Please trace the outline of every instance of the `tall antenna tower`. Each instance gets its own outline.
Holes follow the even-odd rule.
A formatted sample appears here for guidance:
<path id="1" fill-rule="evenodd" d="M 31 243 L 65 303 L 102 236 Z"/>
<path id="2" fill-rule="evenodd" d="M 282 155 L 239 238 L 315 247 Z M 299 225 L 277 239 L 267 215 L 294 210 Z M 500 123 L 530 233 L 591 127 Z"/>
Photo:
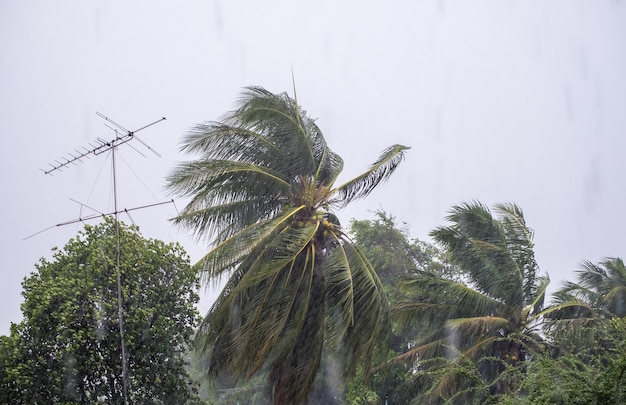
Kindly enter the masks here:
<path id="1" fill-rule="evenodd" d="M 96 112 L 97 115 L 106 121 L 106 126 L 114 131 L 117 136 L 108 142 L 98 137 L 94 143 L 89 143 L 89 147 L 83 147 L 70 153 L 53 163 L 49 163 L 50 168 L 41 170 L 46 174 L 51 174 L 57 171 L 61 171 L 86 159 L 110 151 L 112 159 L 112 172 L 114 209 L 112 213 L 103 215 L 113 214 L 115 218 L 116 238 L 116 271 L 118 314 L 118 321 L 121 349 L 122 377 L 122 385 L 124 404 L 128 405 L 128 363 L 125 342 L 123 301 L 120 268 L 121 249 L 120 244 L 119 214 L 130 210 L 118 210 L 116 163 L 116 148 L 134 139 L 138 141 L 149 150 L 160 157 L 158 153 L 136 136 L 136 133 L 167 119 L 164 117 L 135 130 L 130 131 L 101 113 Z M 56 226 L 82 221 L 88 218 L 79 218 L 78 220 L 57 224 Z M 153 204 L 135 209 L 145 208 L 160 204 Z M 88 219 L 96 217 L 92 216 Z"/>

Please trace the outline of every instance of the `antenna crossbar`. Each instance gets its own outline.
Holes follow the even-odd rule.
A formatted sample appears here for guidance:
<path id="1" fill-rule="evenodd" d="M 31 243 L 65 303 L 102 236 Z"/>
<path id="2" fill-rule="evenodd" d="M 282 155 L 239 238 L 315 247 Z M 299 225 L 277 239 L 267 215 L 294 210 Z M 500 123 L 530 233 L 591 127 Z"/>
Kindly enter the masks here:
<path id="1" fill-rule="evenodd" d="M 88 143 L 90 148 L 81 147 L 82 150 L 74 149 L 75 153 L 69 153 L 65 156 L 60 158 L 61 161 L 55 159 L 53 163 L 49 163 L 50 169 L 40 169 L 46 174 L 50 174 L 56 171 L 60 171 L 70 165 L 75 165 L 77 161 L 81 163 L 83 158 L 90 158 L 90 154 L 96 156 L 101 154 L 128 142 L 135 137 L 135 133 L 167 119 L 163 117 L 153 122 L 133 131 L 129 131 L 117 123 L 101 113 L 96 112 L 97 115 L 113 125 L 126 134 L 119 136 L 116 129 L 108 127 L 115 130 L 116 134 L 115 139 L 108 141 L 98 137 L 93 143 Z M 145 143 L 137 138 L 140 143 L 160 157 L 160 155 Z"/>
<path id="2" fill-rule="evenodd" d="M 84 216 L 71 220 L 55 224 L 47 228 L 26 237 L 22 239 L 24 240 L 29 239 L 46 231 L 55 227 L 59 227 L 72 224 L 81 222 L 85 222 L 91 220 L 119 214 L 132 212 L 137 210 L 149 208 L 166 204 L 174 204 L 174 199 L 166 201 L 130 208 L 124 208 L 124 209 L 106 213 L 102 213 L 92 214 Z"/>

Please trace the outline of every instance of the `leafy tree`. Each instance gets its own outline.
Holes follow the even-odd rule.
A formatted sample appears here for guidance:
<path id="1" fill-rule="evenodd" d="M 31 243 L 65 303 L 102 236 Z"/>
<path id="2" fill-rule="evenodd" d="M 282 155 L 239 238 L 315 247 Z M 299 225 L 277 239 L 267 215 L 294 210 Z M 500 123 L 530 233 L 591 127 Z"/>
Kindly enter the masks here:
<path id="1" fill-rule="evenodd" d="M 106 218 L 104 223 L 96 226 L 88 225 L 61 250 L 56 250 L 51 261 L 43 259 L 36 265 L 36 271 L 23 281 L 23 321 L 12 325 L 10 337 L 2 337 L 0 356 L 3 371 L 0 398 L 1 403 L 122 403 L 121 359 L 116 280 L 116 227 L 114 219 Z M 125 336 L 129 364 L 128 399 L 130 403 L 184 403 L 193 396 L 184 366 L 183 354 L 190 344 L 194 327 L 199 319 L 196 311 L 198 279 L 190 265 L 187 255 L 179 245 L 143 238 L 136 227 L 120 224 L 120 271 L 122 283 Z"/>
<path id="2" fill-rule="evenodd" d="M 334 184 L 343 167 L 343 160 L 329 148 L 316 122 L 302 110 L 296 101 L 285 94 L 273 94 L 261 87 L 251 87 L 245 91 L 239 108 L 220 121 L 197 125 L 186 139 L 182 148 L 186 152 L 199 155 L 198 159 L 180 164 L 168 178 L 168 187 L 176 194 L 191 200 L 174 222 L 193 230 L 198 237 L 213 238 L 213 249 L 196 265 L 208 281 L 225 275 L 229 280 L 203 321 L 198 334 L 201 347 L 210 352 L 209 376 L 227 372 L 237 376 L 251 376 L 266 366 L 269 374 L 268 388 L 275 403 L 291 404 L 307 402 L 325 348 L 346 364 L 346 372 L 352 371 L 357 360 L 366 358 L 385 322 L 386 302 L 380 282 L 372 266 L 347 237 L 332 209 L 344 207 L 351 201 L 365 197 L 381 182 L 391 175 L 403 158 L 406 147 L 395 145 L 387 149 L 365 173 L 338 186 Z"/>
<path id="3" fill-rule="evenodd" d="M 382 210 L 376 210 L 376 220 L 351 220 L 349 231 L 355 243 L 365 255 L 376 270 L 384 286 L 391 303 L 395 303 L 402 293 L 399 288 L 402 281 L 408 277 L 414 276 L 418 270 L 425 271 L 444 277 L 452 279 L 460 279 L 460 272 L 448 260 L 443 251 L 436 246 L 416 238 L 411 239 L 408 228 L 398 224 L 395 217 Z"/>
<path id="4" fill-rule="evenodd" d="M 626 334 L 626 322 L 624 318 L 614 318 L 609 322 L 593 326 L 602 330 L 594 335 L 602 338 L 592 350 L 581 348 L 575 353 L 566 353 L 556 356 L 541 355 L 529 362 L 527 371 L 524 377 L 519 391 L 502 398 L 501 405 L 550 404 L 567 405 L 622 404 L 626 403 L 626 342 L 624 338 Z M 606 341 L 612 343 L 606 346 Z"/>
<path id="5" fill-rule="evenodd" d="M 405 285 L 413 295 L 411 300 L 400 304 L 393 311 L 399 320 L 420 326 L 421 331 L 415 339 L 414 346 L 396 359 L 407 361 L 414 367 L 416 382 L 422 385 L 423 400 L 433 402 L 468 403 L 493 401 L 497 396 L 514 390 L 519 379 L 519 373 L 530 353 L 540 349 L 542 340 L 534 328 L 543 315 L 542 310 L 548 278 L 539 276 L 539 270 L 533 254 L 532 232 L 527 226 L 521 209 L 513 204 L 499 204 L 494 207 L 497 217 L 485 206 L 476 201 L 453 207 L 447 219 L 452 225 L 436 228 L 430 235 L 448 251 L 450 260 L 464 273 L 465 280 L 457 281 L 422 270 Z"/>

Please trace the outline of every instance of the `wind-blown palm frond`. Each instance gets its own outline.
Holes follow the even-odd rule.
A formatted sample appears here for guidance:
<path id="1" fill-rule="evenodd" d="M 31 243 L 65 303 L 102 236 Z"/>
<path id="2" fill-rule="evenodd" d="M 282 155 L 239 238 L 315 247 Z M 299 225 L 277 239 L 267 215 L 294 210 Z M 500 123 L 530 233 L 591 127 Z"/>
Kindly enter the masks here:
<path id="1" fill-rule="evenodd" d="M 536 277 L 536 282 L 530 290 L 532 294 L 528 297 L 530 301 L 522 313 L 522 319 L 526 319 L 530 322 L 534 321 L 546 315 L 544 307 L 546 292 L 550 282 L 549 276 Z"/>
<path id="2" fill-rule="evenodd" d="M 364 198 L 381 182 L 387 180 L 404 158 L 404 152 L 410 148 L 400 145 L 393 145 L 383 152 L 377 161 L 363 174 L 343 184 L 336 189 L 335 193 L 339 196 L 338 200 L 340 206 L 344 206 L 356 199 Z"/>
<path id="3" fill-rule="evenodd" d="M 508 247 L 512 257 L 519 268 L 522 268 L 522 272 L 524 276 L 523 291 L 525 297 L 531 297 L 535 295 L 533 289 L 536 285 L 537 265 L 534 255 L 533 231 L 527 227 L 522 210 L 514 204 L 509 203 L 495 204 L 494 210 L 500 214 L 499 219 L 506 235 Z"/>
<path id="4" fill-rule="evenodd" d="M 520 306 L 524 292 L 522 283 L 524 270 L 515 260 L 515 256 L 510 245 L 514 244 L 515 240 L 508 240 L 506 232 L 502 222 L 492 216 L 488 208 L 476 202 L 453 207 L 450 214 L 446 219 L 454 224 L 447 227 L 440 227 L 431 232 L 434 239 L 448 249 L 454 262 L 466 271 L 476 288 L 493 297 L 502 301 L 509 301 Z"/>
<path id="5" fill-rule="evenodd" d="M 331 207 L 342 207 L 354 199 L 366 197 L 376 185 L 388 178 L 402 160 L 407 147 L 397 145 L 387 149 L 366 173 L 335 189 L 334 184 L 343 167 L 343 160 L 329 148 L 318 126 L 300 107 L 295 100 L 284 94 L 274 94 L 260 87 L 250 87 L 245 90 L 238 108 L 219 121 L 196 125 L 185 139 L 182 150 L 199 158 L 178 165 L 168 178 L 168 187 L 174 194 L 190 200 L 174 221 L 177 225 L 191 229 L 198 238 L 206 238 L 212 242 L 212 249 L 195 266 L 208 282 L 223 276 L 230 277 L 203 321 L 197 335 L 198 348 L 209 352 L 208 374 L 212 376 L 225 372 L 238 376 L 249 376 L 262 369 L 269 373 L 268 389 L 276 403 L 305 403 L 319 367 L 323 349 L 340 353 L 348 372 L 369 352 L 386 323 L 386 302 L 381 284 L 372 266 L 343 232 L 337 216 L 327 210 Z"/>
<path id="6" fill-rule="evenodd" d="M 472 317 L 478 314 L 495 314 L 501 305 L 499 301 L 472 288 L 459 282 L 439 277 L 431 273 L 420 271 L 416 276 L 403 282 L 403 288 L 412 293 L 414 300 L 410 302 L 403 302 L 393 310 L 396 317 L 407 322 L 425 323 L 427 325 L 444 323 L 449 319 L 465 317 Z M 416 311 L 418 305 L 422 307 Z"/>

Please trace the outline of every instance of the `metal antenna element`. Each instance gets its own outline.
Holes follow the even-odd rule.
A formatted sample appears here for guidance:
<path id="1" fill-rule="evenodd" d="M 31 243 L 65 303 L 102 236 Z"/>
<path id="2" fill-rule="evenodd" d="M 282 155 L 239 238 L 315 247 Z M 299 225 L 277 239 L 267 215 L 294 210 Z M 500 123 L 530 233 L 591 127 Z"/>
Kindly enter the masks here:
<path id="1" fill-rule="evenodd" d="M 97 137 L 95 144 L 89 143 L 90 148 L 83 147 L 81 151 L 76 149 L 74 153 L 70 153 L 65 157 L 61 157 L 62 161 L 55 160 L 53 164 L 49 162 L 50 170 L 40 169 L 46 174 L 50 174 L 56 171 L 61 171 L 71 165 L 75 165 L 77 161 L 81 162 L 85 158 L 90 158 L 90 154 L 96 156 L 111 150 L 114 203 L 114 209 L 112 213 L 94 215 L 55 225 L 59 226 L 100 216 L 115 215 L 116 237 L 116 271 L 119 331 L 121 348 L 122 378 L 122 387 L 124 404 L 128 405 L 128 361 L 125 342 L 123 301 L 120 266 L 121 254 L 119 220 L 119 213 L 142 208 L 148 208 L 146 206 L 130 209 L 119 210 L 117 199 L 116 152 L 117 147 L 126 143 L 135 138 L 145 147 L 156 155 L 162 157 L 149 146 L 134 135 L 140 131 L 167 119 L 164 117 L 131 132 L 116 122 L 99 112 L 95 113 L 113 126 L 104 124 L 115 132 L 116 136 L 113 140 L 107 141 Z M 118 129 L 124 133 L 120 137 Z M 150 206 L 164 204 L 164 203 L 150 205 Z M 81 203 L 81 207 L 87 206 Z"/>
<path id="2" fill-rule="evenodd" d="M 128 142 L 134 138 L 136 139 L 144 146 L 160 158 L 162 156 L 135 135 L 136 133 L 160 122 L 167 119 L 164 117 L 133 131 L 128 130 L 106 116 L 99 112 L 95 112 L 98 116 L 119 129 L 126 134 L 119 136 L 116 129 L 106 126 L 116 131 L 116 138 L 110 141 L 106 141 L 98 137 L 93 143 L 88 143 L 89 147 L 81 147 L 81 149 L 76 149 L 65 156 L 61 157 L 62 161 L 56 160 L 52 163 L 49 163 L 50 169 L 40 169 L 46 174 L 50 174 L 56 171 L 61 171 L 71 165 L 75 165 L 77 161 L 82 163 L 82 159 L 89 158 L 91 154 L 96 156 L 113 149 Z"/>
<path id="3" fill-rule="evenodd" d="M 144 209 L 167 204 L 174 204 L 173 198 L 172 200 L 149 204 L 132 208 L 127 208 L 114 212 L 91 214 L 74 219 L 58 223 L 54 225 L 48 227 L 35 233 L 23 238 L 22 240 L 26 240 L 38 235 L 48 230 L 56 227 L 60 227 L 81 222 L 84 222 L 113 215 L 125 213 L 128 214 L 133 211 Z M 90 207 L 83 205 L 83 206 L 92 210 L 98 213 L 98 211 Z"/>

